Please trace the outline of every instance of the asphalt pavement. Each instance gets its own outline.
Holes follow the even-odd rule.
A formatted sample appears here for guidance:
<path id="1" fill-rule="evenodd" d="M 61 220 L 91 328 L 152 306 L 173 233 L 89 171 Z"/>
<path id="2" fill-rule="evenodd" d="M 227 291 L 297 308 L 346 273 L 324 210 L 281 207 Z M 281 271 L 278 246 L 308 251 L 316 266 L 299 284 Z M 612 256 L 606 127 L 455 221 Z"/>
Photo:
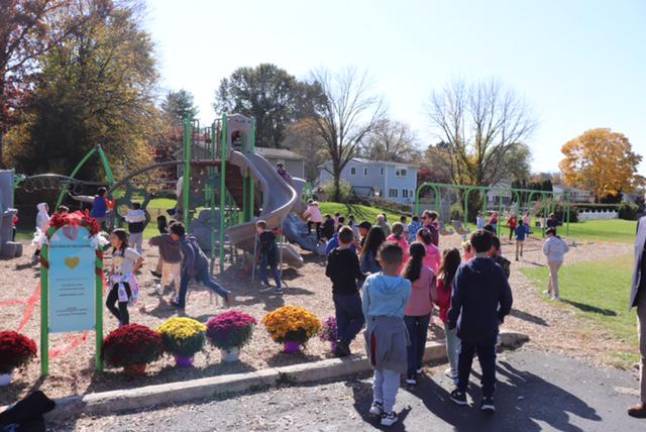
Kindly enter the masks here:
<path id="1" fill-rule="evenodd" d="M 473 375 L 468 407 L 456 407 L 448 398 L 453 383 L 443 375 L 444 365 L 426 370 L 426 376 L 415 389 L 400 388 L 396 409 L 400 412 L 401 422 L 386 430 L 400 431 L 519 432 L 550 431 L 579 432 L 646 431 L 646 420 L 632 419 L 626 415 L 626 408 L 638 400 L 636 374 L 609 368 L 594 367 L 580 361 L 557 355 L 523 349 L 498 355 L 496 401 L 497 413 L 492 416 L 484 415 L 478 408 L 480 394 L 479 375 Z M 349 381 L 301 387 L 285 387 L 224 400 L 207 400 L 197 403 L 100 418 L 83 418 L 57 426 L 51 430 L 136 431 L 305 431 L 369 431 L 382 429 L 374 418 L 367 414 L 371 401 L 371 379 L 357 379 Z"/>

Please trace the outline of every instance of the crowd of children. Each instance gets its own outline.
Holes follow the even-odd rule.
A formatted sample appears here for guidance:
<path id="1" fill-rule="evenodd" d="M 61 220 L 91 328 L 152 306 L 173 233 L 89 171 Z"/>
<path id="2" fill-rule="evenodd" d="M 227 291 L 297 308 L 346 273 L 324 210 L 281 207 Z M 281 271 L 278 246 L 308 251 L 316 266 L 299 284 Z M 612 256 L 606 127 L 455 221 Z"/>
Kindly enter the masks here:
<path id="1" fill-rule="evenodd" d="M 365 341 L 370 363 L 374 370 L 373 399 L 369 413 L 380 416 L 382 426 L 390 426 L 397 421 L 394 406 L 402 374 L 408 386 L 416 385 L 422 370 L 423 359 L 432 311 L 437 305 L 440 319 L 444 324 L 449 367 L 446 372 L 456 386 L 450 398 L 459 405 L 466 405 L 466 391 L 474 355 L 478 356 L 483 371 L 481 409 L 485 411 L 495 411 L 493 399 L 495 383 L 495 360 L 499 326 L 511 309 L 512 295 L 508 282 L 510 263 L 500 252 L 500 242 L 491 223 L 476 231 L 463 246 L 463 254 L 456 248 L 447 248 L 442 255 L 439 248 L 439 218 L 437 212 L 425 211 L 420 218 L 414 217 L 409 225 L 405 217 L 391 225 L 385 215 L 378 215 L 374 225 L 366 221 L 359 223 L 358 239 L 349 223 L 345 225 L 343 215 L 325 217 L 335 222 L 335 233 L 321 233 L 321 240 L 328 238 L 326 274 L 332 282 L 332 295 L 338 327 L 338 338 L 335 355 L 342 357 L 350 354 L 350 344 L 366 324 Z M 514 228 L 519 256 L 523 251 L 523 242 L 527 234 L 520 220 Z M 498 223 L 496 218 L 488 222 Z"/>

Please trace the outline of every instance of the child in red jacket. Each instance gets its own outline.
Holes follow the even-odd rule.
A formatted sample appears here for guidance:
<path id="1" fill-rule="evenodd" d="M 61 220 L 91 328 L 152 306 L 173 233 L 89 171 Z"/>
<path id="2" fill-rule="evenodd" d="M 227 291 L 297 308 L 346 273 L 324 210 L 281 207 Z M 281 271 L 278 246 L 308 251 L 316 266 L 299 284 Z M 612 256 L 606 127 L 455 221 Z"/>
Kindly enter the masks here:
<path id="1" fill-rule="evenodd" d="M 437 282 L 437 294 L 434 300 L 439 308 L 439 316 L 443 323 L 445 328 L 447 355 L 450 367 L 444 373 L 456 383 L 458 376 L 458 356 L 460 349 L 460 340 L 457 335 L 457 329 L 449 329 L 447 324 L 448 318 L 448 310 L 450 309 L 451 301 L 452 282 L 457 270 L 461 263 L 461 259 L 459 250 L 454 248 L 444 250 L 442 263 L 438 273 Z"/>

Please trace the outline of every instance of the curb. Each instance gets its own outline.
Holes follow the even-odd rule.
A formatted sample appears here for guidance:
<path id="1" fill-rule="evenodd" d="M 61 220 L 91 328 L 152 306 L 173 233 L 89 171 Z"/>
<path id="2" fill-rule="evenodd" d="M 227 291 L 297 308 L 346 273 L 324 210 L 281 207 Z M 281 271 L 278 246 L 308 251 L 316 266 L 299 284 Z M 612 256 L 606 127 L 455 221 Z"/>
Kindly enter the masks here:
<path id="1" fill-rule="evenodd" d="M 83 413 L 89 415 L 111 415 L 123 411 L 133 411 L 163 405 L 176 404 L 213 397 L 221 398 L 230 395 L 270 388 L 283 384 L 304 384 L 323 381 L 330 381 L 354 375 L 366 373 L 371 369 L 366 356 L 354 356 L 346 359 L 332 358 L 318 361 L 237 374 L 230 374 L 173 383 L 153 385 L 132 389 L 93 393 L 82 396 L 71 396 L 55 400 L 56 408 L 45 416 L 50 420 L 60 420 Z M 433 342 L 426 345 L 424 358 L 425 362 L 437 362 L 446 360 L 446 349 L 444 344 Z M 516 332 L 500 332 L 502 345 L 507 348 L 517 348 L 530 339 L 527 335 Z"/>

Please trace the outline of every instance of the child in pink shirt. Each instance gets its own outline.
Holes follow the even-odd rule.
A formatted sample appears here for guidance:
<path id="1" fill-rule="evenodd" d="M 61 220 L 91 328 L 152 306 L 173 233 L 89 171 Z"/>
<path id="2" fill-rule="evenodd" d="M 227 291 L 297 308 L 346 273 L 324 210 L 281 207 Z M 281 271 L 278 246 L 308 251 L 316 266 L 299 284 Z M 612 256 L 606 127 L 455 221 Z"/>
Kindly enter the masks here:
<path id="1" fill-rule="evenodd" d="M 403 253 L 402 269 L 404 265 L 405 266 L 409 258 L 409 245 L 407 240 L 403 224 L 399 222 L 392 224 L 392 233 L 386 239 L 387 242 L 396 244 L 401 247 Z"/>
<path id="2" fill-rule="evenodd" d="M 433 306 L 431 292 L 435 283 L 435 276 L 432 270 L 423 263 L 426 252 L 424 244 L 415 241 L 410 247 L 410 258 L 401 276 L 410 280 L 412 284 L 412 290 L 405 311 L 404 320 L 408 330 L 410 341 L 408 348 L 408 366 L 406 383 L 410 386 L 416 385 L 416 376 L 422 372 L 422 364 L 430 319 Z"/>
<path id="3" fill-rule="evenodd" d="M 439 249 L 433 242 L 433 238 L 432 233 L 427 229 L 425 228 L 418 231 L 417 237 L 417 241 L 422 243 L 424 245 L 426 252 L 423 262 L 425 266 L 430 268 L 434 274 L 437 274 L 441 263 L 441 254 Z"/>

